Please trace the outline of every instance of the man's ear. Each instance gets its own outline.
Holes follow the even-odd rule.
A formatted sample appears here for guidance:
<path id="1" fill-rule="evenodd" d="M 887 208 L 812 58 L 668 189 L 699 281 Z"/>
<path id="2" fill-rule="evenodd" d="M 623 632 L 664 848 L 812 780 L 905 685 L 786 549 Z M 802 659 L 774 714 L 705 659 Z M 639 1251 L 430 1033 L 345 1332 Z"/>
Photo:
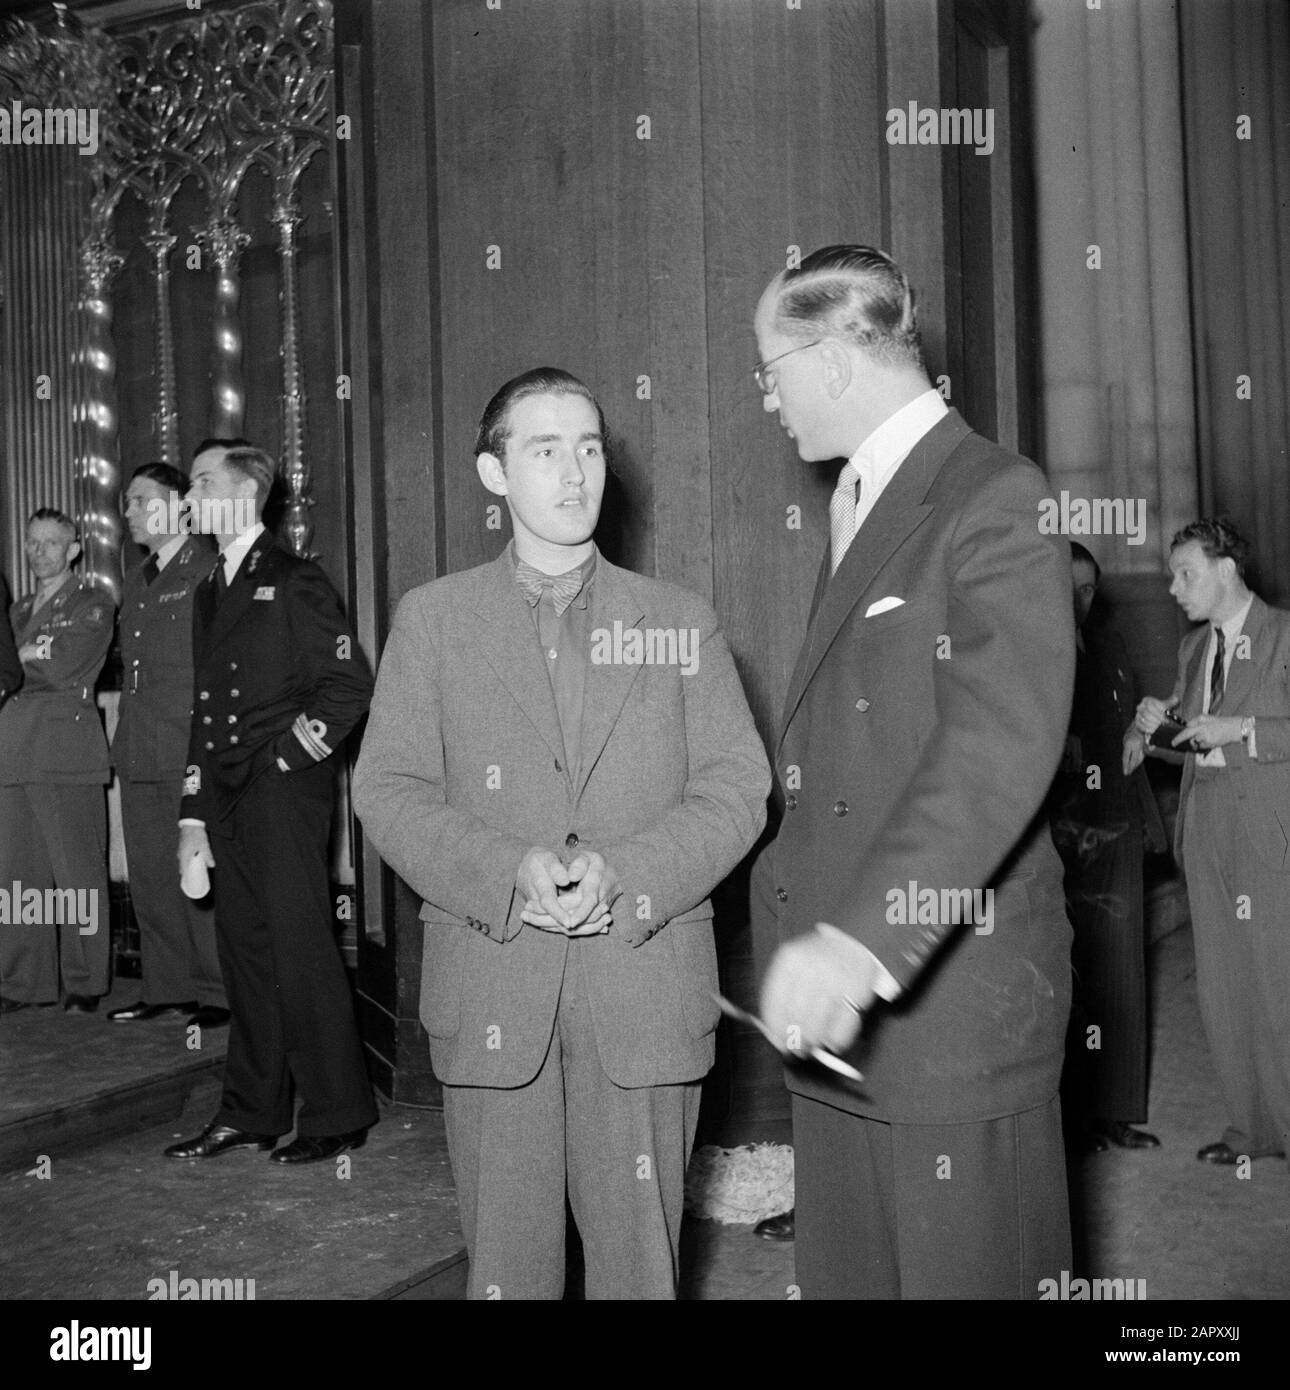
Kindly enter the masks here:
<path id="1" fill-rule="evenodd" d="M 79 541 L 73 541 L 69 547 L 67 553 L 67 562 L 69 566 L 75 563 L 82 553 L 82 548 Z"/>
<path id="2" fill-rule="evenodd" d="M 500 458 L 492 453 L 485 452 L 478 455 L 476 459 L 477 472 L 485 488 L 496 495 L 503 496 L 508 495 L 509 490 L 504 468 Z"/>
<path id="3" fill-rule="evenodd" d="M 824 371 L 824 382 L 826 390 L 831 399 L 837 399 L 845 392 L 851 381 L 853 372 L 853 365 L 850 356 L 840 344 L 833 342 L 826 342 L 821 345 L 820 356 Z"/>

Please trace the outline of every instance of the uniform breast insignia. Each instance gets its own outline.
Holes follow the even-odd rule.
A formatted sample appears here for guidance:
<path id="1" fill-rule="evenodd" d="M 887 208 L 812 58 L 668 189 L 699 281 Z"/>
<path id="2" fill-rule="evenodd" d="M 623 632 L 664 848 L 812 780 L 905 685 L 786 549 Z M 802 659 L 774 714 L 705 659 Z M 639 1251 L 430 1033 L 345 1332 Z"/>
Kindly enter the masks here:
<path id="1" fill-rule="evenodd" d="M 161 604 L 181 600 L 187 596 L 188 592 L 188 585 L 186 584 L 180 589 L 165 593 L 159 596 L 158 602 Z"/>
<path id="2" fill-rule="evenodd" d="M 275 586 L 269 585 L 258 587 L 254 595 L 255 600 L 273 601 L 275 598 Z"/>

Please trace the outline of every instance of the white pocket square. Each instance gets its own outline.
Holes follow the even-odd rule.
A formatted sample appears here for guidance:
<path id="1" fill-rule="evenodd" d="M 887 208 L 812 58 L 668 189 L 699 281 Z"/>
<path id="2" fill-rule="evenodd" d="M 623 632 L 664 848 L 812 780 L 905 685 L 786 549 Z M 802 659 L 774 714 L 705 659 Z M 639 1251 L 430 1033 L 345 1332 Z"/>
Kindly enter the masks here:
<path id="1" fill-rule="evenodd" d="M 870 605 L 865 614 L 866 618 L 876 616 L 903 605 L 905 600 L 895 596 L 888 596 L 877 601 Z"/>

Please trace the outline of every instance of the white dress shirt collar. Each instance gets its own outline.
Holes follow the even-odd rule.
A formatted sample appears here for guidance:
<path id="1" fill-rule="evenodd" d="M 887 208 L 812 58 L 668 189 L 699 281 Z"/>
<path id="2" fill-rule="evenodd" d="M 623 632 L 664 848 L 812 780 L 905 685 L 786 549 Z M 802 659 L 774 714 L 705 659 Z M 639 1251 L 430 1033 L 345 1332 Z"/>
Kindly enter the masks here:
<path id="1" fill-rule="evenodd" d="M 948 408 L 939 392 L 931 387 L 892 415 L 863 441 L 849 461 L 860 477 L 861 486 L 856 514 L 857 531 L 902 463 L 921 439 L 948 414 Z"/>
<path id="2" fill-rule="evenodd" d="M 187 534 L 180 534 L 168 540 L 154 553 L 159 571 L 164 570 L 169 563 L 186 543 L 188 539 Z"/>
<path id="3" fill-rule="evenodd" d="M 226 581 L 231 584 L 247 554 L 259 537 L 266 529 L 262 522 L 257 522 L 250 530 L 240 535 L 222 549 L 221 554 L 224 565 Z"/>

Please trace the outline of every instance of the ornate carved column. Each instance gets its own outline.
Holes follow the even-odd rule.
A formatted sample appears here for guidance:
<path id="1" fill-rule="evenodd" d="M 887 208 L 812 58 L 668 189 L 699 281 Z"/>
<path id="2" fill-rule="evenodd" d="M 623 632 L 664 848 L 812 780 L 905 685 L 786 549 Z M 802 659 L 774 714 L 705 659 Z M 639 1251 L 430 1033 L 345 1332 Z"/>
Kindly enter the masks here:
<path id="1" fill-rule="evenodd" d="M 87 240 L 81 252 L 83 339 L 79 355 L 83 393 L 77 466 L 82 499 L 83 573 L 120 598 L 119 560 L 123 536 L 119 507 L 120 485 L 116 375 L 116 350 L 112 332 L 113 305 L 109 286 L 124 260 L 105 231 L 98 231 Z"/>
<path id="2" fill-rule="evenodd" d="M 169 229 L 163 214 L 160 219 L 152 219 L 144 240 L 153 257 L 155 407 L 153 416 L 156 451 L 160 460 L 172 466 L 179 465 L 178 418 L 173 330 L 171 317 L 169 257 L 177 239 Z"/>
<path id="3" fill-rule="evenodd" d="M 244 427 L 246 400 L 242 371 L 243 340 L 239 314 L 241 288 L 239 265 L 241 252 L 250 241 L 250 234 L 237 225 L 231 216 L 218 216 L 195 232 L 213 263 L 215 272 L 214 301 L 211 324 L 212 338 L 210 436 L 228 438 L 240 435 Z"/>

